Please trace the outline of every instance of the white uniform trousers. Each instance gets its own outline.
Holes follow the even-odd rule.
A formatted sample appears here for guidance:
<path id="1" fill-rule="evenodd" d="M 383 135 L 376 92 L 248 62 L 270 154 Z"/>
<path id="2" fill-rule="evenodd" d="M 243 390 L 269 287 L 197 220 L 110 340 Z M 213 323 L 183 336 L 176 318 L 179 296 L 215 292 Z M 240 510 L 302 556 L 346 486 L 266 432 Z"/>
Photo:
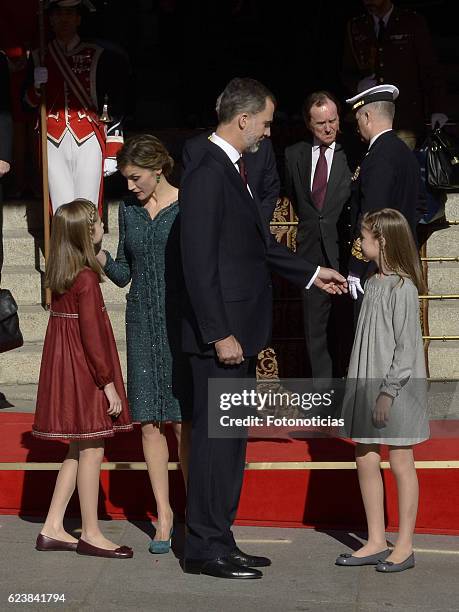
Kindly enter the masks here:
<path id="1" fill-rule="evenodd" d="M 67 129 L 62 140 L 58 145 L 48 138 L 48 176 L 50 196 L 52 204 L 53 212 L 64 203 L 68 203 L 78 198 L 83 198 L 89 200 L 98 206 L 102 169 L 102 151 L 97 138 L 94 134 L 81 144 L 77 142 L 71 132 Z"/>

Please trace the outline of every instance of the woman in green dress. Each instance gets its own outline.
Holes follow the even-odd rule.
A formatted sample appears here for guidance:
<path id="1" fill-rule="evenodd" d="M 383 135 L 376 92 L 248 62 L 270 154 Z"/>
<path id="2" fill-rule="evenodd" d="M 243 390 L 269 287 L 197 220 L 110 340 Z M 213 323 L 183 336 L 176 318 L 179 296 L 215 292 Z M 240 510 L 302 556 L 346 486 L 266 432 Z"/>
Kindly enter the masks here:
<path id="1" fill-rule="evenodd" d="M 181 265 L 178 212 L 178 190 L 167 181 L 173 167 L 173 161 L 163 144 L 152 135 L 145 134 L 131 137 L 117 155 L 118 168 L 127 181 L 132 197 L 119 204 L 119 242 L 116 260 L 105 250 L 97 255 L 107 277 L 122 288 L 132 281 L 127 297 L 126 320 L 127 355 L 127 381 L 128 397 L 133 420 L 141 423 L 143 451 L 157 507 L 158 519 L 155 536 L 149 545 L 152 553 L 169 552 L 173 521 L 173 513 L 169 502 L 168 469 L 169 454 L 164 425 L 170 422 L 177 438 L 181 468 L 186 484 L 191 412 L 191 383 L 186 360 L 181 349 L 181 307 L 183 282 Z"/>

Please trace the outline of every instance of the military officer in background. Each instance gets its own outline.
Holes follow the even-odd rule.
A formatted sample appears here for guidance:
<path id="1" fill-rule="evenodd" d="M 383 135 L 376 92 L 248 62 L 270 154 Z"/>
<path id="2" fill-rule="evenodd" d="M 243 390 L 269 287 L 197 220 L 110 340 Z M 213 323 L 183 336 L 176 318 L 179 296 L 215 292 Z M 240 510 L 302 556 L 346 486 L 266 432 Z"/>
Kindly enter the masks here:
<path id="1" fill-rule="evenodd" d="M 397 111 L 394 126 L 396 130 L 411 131 L 419 143 L 424 134 L 426 121 L 430 121 L 433 127 L 437 122 L 441 127 L 448 119 L 444 113 L 445 107 L 445 87 L 433 48 L 431 36 L 424 18 L 412 10 L 397 7 L 389 0 L 362 0 L 367 12 L 348 21 L 345 38 L 343 64 L 343 80 L 348 92 L 352 95 L 379 84 L 390 83 L 398 87 L 401 93 L 397 103 Z"/>
<path id="2" fill-rule="evenodd" d="M 368 270 L 368 264 L 362 254 L 360 244 L 360 222 L 363 215 L 367 212 L 384 208 L 395 208 L 406 217 L 416 241 L 416 226 L 426 208 L 421 183 L 420 167 L 413 153 L 408 147 L 396 134 L 392 127 L 396 110 L 395 103 L 399 93 L 397 87 L 387 84 L 371 88 L 346 101 L 354 112 L 358 130 L 363 140 L 369 144 L 368 150 L 361 164 L 354 173 L 352 189 L 352 222 L 355 238 L 350 259 L 348 280 L 350 296 L 357 301 L 358 293 L 363 294 L 362 284 Z"/>
<path id="3" fill-rule="evenodd" d="M 63 204 L 77 198 L 85 198 L 99 205 L 99 212 L 102 213 L 103 176 L 108 176 L 116 171 L 116 154 L 123 144 L 121 121 L 124 106 L 125 84 L 122 63 L 111 52 L 96 44 L 82 41 L 78 35 L 78 28 L 81 22 L 83 6 L 92 6 L 85 0 L 50 0 L 47 10 L 51 27 L 56 37 L 47 46 L 44 66 L 40 63 L 38 51 L 33 52 L 33 66 L 30 71 L 29 85 L 26 90 L 25 101 L 31 108 L 38 108 L 41 99 L 40 85 L 47 83 L 46 103 L 47 107 L 48 168 L 49 188 L 53 211 Z"/>

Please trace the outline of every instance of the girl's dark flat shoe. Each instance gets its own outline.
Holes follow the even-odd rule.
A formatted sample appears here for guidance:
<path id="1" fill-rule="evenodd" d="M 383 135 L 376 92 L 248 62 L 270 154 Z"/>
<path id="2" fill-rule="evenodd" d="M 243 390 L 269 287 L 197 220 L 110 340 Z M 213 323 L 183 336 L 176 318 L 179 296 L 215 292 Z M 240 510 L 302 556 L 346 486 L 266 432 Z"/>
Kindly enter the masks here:
<path id="1" fill-rule="evenodd" d="M 77 548 L 77 542 L 68 542 L 55 539 L 49 537 L 42 534 L 39 534 L 36 541 L 36 550 L 41 551 L 71 551 L 75 552 Z"/>
<path id="2" fill-rule="evenodd" d="M 132 558 L 133 556 L 133 551 L 130 547 L 124 546 L 119 547 L 115 550 L 105 549 L 93 546 L 88 543 L 80 538 L 77 545 L 76 550 L 77 554 L 84 555 L 100 557 L 111 558 L 121 558 L 119 559 Z"/>

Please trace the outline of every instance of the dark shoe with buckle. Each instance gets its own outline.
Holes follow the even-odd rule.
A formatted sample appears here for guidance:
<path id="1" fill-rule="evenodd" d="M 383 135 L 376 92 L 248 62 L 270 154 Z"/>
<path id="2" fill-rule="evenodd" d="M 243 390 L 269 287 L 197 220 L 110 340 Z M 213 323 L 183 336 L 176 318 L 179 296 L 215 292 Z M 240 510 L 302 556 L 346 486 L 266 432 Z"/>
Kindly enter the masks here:
<path id="1" fill-rule="evenodd" d="M 130 547 L 124 546 L 119 547 L 113 550 L 96 547 L 84 541 L 80 538 L 76 548 L 76 552 L 81 555 L 95 556 L 97 557 L 114 558 L 125 559 L 133 557 L 133 551 Z"/>
<path id="2" fill-rule="evenodd" d="M 379 572 L 386 573 L 392 573 L 404 571 L 413 568 L 415 565 L 415 558 L 413 552 L 409 557 L 402 562 L 396 563 L 389 561 L 382 561 L 378 563 L 375 569 Z"/>
<path id="3" fill-rule="evenodd" d="M 39 534 L 36 541 L 36 550 L 41 551 L 71 551 L 75 552 L 77 547 L 77 542 L 68 542 L 59 540 L 46 536 L 42 534 Z"/>
<path id="4" fill-rule="evenodd" d="M 237 547 L 226 557 L 226 558 L 234 564 L 239 566 L 252 568 L 257 567 L 266 567 L 271 565 L 271 561 L 269 558 L 261 556 L 249 555 L 243 552 Z"/>
<path id="5" fill-rule="evenodd" d="M 349 553 L 342 554 L 336 559 L 335 564 L 341 566 L 353 566 L 376 565 L 383 561 L 388 557 L 390 553 L 390 549 L 387 549 L 375 554 L 362 557 L 356 557 Z"/>
<path id="6" fill-rule="evenodd" d="M 234 579 L 257 579 L 263 576 L 261 571 L 247 567 L 240 566 L 230 561 L 228 557 L 223 557 L 209 560 L 191 559 L 184 560 L 183 565 L 183 569 L 185 573 L 196 574 L 202 574 L 219 578 Z"/>

